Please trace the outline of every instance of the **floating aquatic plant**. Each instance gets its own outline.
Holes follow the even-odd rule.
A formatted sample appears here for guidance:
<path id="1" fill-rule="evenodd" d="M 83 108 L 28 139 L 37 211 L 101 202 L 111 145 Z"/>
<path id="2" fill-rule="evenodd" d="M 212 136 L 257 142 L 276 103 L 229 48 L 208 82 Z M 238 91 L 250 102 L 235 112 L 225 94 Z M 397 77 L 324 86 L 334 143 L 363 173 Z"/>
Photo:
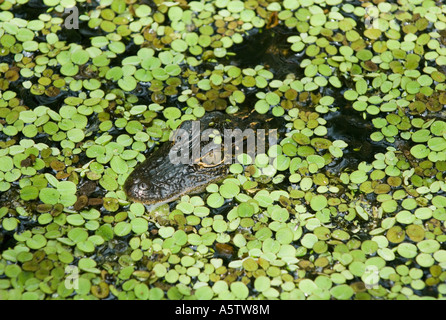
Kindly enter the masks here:
<path id="1" fill-rule="evenodd" d="M 401 299 L 440 298 L 446 294 L 446 253 L 444 249 L 446 212 L 446 122 L 445 117 L 446 7 L 431 1 L 412 1 L 402 4 L 363 2 L 359 5 L 336 0 L 317 3 L 302 0 L 266 1 L 153 1 L 153 5 L 107 0 L 89 3 L 45 0 L 41 8 L 7 1 L 0 3 L 0 248 L 0 298 L 5 299 L 44 299 L 55 297 L 66 299 L 249 299 Z M 128 200 L 121 186 L 134 167 L 166 140 L 183 121 L 194 120 L 215 109 L 232 114 L 254 112 L 284 119 L 279 144 L 253 158 L 244 154 L 229 169 L 230 175 L 223 181 L 208 185 L 200 195 L 187 195 L 174 202 L 151 209 Z M 64 9 L 74 4 L 79 7 L 79 30 L 69 30 L 64 23 Z M 255 47 L 261 55 L 246 50 L 259 33 L 263 42 Z M 19 18 L 20 9 L 34 10 L 33 19 Z"/>

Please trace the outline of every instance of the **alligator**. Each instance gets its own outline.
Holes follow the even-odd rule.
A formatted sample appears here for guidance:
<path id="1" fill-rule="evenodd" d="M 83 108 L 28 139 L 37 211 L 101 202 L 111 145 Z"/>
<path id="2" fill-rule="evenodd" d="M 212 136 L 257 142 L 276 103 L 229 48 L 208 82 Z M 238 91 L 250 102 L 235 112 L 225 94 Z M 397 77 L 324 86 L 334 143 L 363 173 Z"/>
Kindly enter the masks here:
<path id="1" fill-rule="evenodd" d="M 199 127 L 194 131 L 194 121 L 190 120 L 184 121 L 174 133 L 169 141 L 163 143 L 159 148 L 154 151 L 130 173 L 123 186 L 129 200 L 150 205 L 166 203 L 176 200 L 186 194 L 197 194 L 203 192 L 208 185 L 221 180 L 229 175 L 229 166 L 235 161 L 237 155 L 247 150 L 248 135 L 243 135 L 243 146 L 237 145 L 237 139 L 230 139 L 229 144 L 217 143 L 215 137 L 210 142 L 199 133 L 205 133 L 207 129 L 211 129 L 211 139 L 213 130 L 223 136 L 225 131 L 230 129 L 233 134 L 236 128 L 245 134 L 247 129 L 252 129 L 257 138 L 257 147 L 261 139 L 268 135 L 269 145 L 272 141 L 269 134 L 263 135 L 257 135 L 258 128 L 270 130 L 278 125 L 271 126 L 269 122 L 274 122 L 277 118 L 252 112 L 247 115 L 231 115 L 217 111 L 206 113 L 199 121 Z M 229 146 L 231 152 L 225 153 Z"/>

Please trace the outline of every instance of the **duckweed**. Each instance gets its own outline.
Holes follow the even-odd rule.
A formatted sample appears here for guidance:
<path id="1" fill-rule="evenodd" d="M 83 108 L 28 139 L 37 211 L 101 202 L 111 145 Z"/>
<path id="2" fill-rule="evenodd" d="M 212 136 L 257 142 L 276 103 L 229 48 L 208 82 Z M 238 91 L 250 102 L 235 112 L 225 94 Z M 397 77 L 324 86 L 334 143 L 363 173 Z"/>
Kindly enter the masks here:
<path id="1" fill-rule="evenodd" d="M 1 3 L 0 24 L 0 138 L 0 299 L 252 299 L 401 299 L 442 298 L 446 292 L 446 250 L 446 186 L 445 53 L 446 7 L 440 3 L 413 1 L 403 4 L 364 2 L 359 4 L 336 0 L 314 2 L 289 0 L 275 2 L 249 1 L 168 2 L 155 0 L 152 5 L 115 1 L 75 3 L 83 14 L 75 38 L 65 26 L 60 14 L 68 3 L 46 0 L 43 7 L 33 6 L 33 19 L 26 21 L 18 11 L 32 7 L 26 1 Z M 283 120 L 277 145 L 254 158 L 242 153 L 230 167 L 227 179 L 208 185 L 204 192 L 153 208 L 129 201 L 121 186 L 134 167 L 169 138 L 172 131 L 184 121 L 197 119 L 214 110 L 240 115 L 252 112 Z"/>

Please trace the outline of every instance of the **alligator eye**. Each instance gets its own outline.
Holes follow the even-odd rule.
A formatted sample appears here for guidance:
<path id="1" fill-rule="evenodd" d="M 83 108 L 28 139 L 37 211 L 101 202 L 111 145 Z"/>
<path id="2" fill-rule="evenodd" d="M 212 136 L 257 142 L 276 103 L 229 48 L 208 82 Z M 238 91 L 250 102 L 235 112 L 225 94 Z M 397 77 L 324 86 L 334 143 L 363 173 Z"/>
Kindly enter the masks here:
<path id="1" fill-rule="evenodd" d="M 222 155 L 221 150 L 211 150 L 211 151 L 202 156 L 199 160 L 197 164 L 200 168 L 210 168 L 221 165 L 224 161 L 224 157 L 222 160 Z"/>
<path id="2" fill-rule="evenodd" d="M 138 185 L 140 191 L 144 191 L 148 189 L 148 185 L 144 182 L 140 182 Z"/>

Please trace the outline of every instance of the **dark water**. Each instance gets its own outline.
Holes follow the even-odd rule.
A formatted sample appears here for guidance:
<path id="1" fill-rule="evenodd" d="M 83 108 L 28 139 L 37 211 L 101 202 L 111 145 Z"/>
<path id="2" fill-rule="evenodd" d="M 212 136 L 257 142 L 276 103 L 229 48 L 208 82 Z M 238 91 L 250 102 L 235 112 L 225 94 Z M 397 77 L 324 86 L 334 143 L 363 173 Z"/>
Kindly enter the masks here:
<path id="1" fill-rule="evenodd" d="M 241 68 L 254 68 L 259 65 L 264 65 L 267 70 L 271 71 L 274 75 L 274 79 L 283 80 L 289 74 L 294 74 L 297 79 L 303 77 L 303 69 L 299 66 L 302 59 L 303 53 L 295 54 L 290 50 L 290 45 L 287 41 L 287 38 L 298 33 L 295 29 L 290 29 L 283 26 L 279 25 L 273 28 L 261 30 L 257 29 L 251 30 L 249 35 L 244 40 L 241 44 L 236 44 L 231 50 L 237 55 L 224 59 L 228 62 Z"/>

